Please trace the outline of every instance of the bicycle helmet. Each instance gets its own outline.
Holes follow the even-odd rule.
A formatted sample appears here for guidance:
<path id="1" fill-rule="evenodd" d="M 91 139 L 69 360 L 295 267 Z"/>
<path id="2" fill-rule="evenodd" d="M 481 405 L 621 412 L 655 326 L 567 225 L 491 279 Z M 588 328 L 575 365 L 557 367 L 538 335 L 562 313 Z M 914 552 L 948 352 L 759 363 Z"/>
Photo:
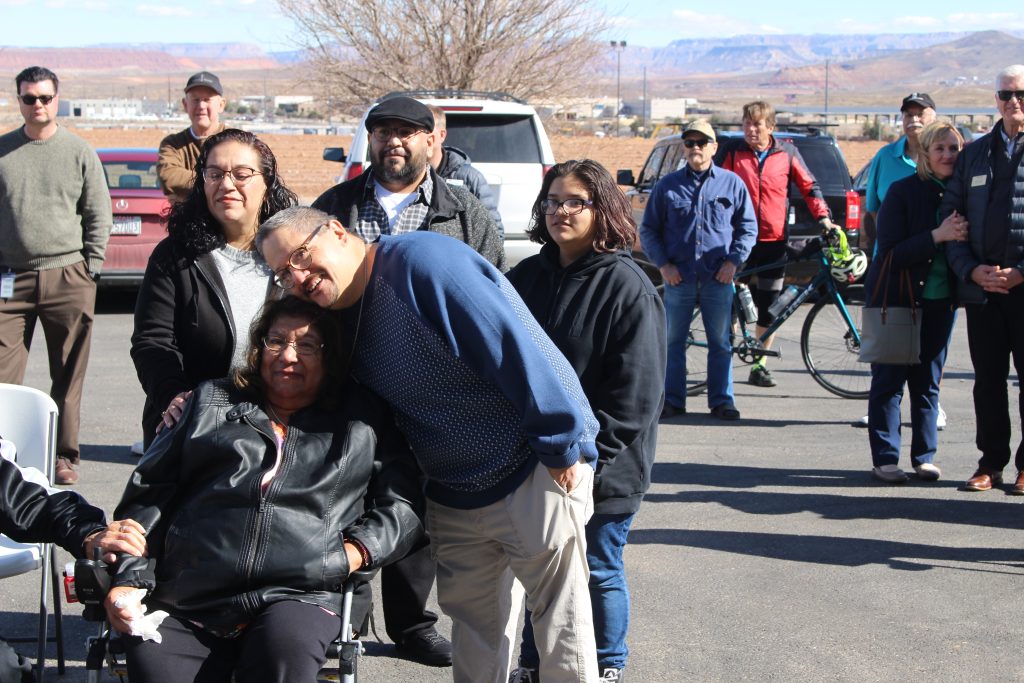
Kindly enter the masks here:
<path id="1" fill-rule="evenodd" d="M 861 249 L 851 248 L 849 258 L 842 261 L 836 261 L 831 264 L 830 271 L 833 278 L 838 282 L 842 284 L 854 283 L 864 275 L 868 266 L 868 259 L 865 253 Z"/>

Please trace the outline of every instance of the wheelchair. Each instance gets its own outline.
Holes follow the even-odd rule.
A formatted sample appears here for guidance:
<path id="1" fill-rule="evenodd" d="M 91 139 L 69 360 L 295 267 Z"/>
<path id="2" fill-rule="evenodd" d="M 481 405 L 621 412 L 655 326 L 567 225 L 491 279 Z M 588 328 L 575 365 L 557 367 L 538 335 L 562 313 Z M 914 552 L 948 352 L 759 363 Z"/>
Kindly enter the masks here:
<path id="1" fill-rule="evenodd" d="M 88 683 L 100 683 L 102 674 L 105 668 L 122 683 L 129 681 L 128 677 L 124 645 L 118 633 L 110 629 L 103 603 L 110 589 L 111 577 L 106 563 L 98 559 L 78 559 L 74 566 L 74 595 L 83 606 L 83 620 L 98 623 L 97 634 L 86 639 L 86 668 Z M 353 599 L 357 588 L 372 581 L 379 569 L 353 572 L 343 585 L 343 599 L 340 636 L 328 647 L 327 662 L 318 675 L 318 681 L 329 681 L 343 683 L 357 683 L 359 660 L 365 652 L 364 644 L 354 633 L 352 625 Z M 356 634 L 365 635 L 372 627 L 372 603 Z M 337 659 L 337 667 L 331 664 Z"/>

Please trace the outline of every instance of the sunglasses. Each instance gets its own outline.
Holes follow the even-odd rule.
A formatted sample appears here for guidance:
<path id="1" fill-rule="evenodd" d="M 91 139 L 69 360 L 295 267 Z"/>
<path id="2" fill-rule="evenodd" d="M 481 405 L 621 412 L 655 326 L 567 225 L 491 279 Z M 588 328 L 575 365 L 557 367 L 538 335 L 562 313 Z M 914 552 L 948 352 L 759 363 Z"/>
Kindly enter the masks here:
<path id="1" fill-rule="evenodd" d="M 1019 103 L 1024 103 L 1024 90 L 1000 90 L 996 92 L 998 97 L 1002 102 L 1008 102 L 1014 97 Z"/>
<path id="2" fill-rule="evenodd" d="M 34 106 L 38 100 L 40 102 L 45 106 L 50 104 L 57 95 L 42 95 L 38 96 L 34 95 L 22 95 L 18 97 L 25 105 Z"/>
<path id="3" fill-rule="evenodd" d="M 706 138 L 701 140 L 689 139 L 684 140 L 685 147 L 690 148 L 698 147 L 702 149 L 712 142 Z"/>

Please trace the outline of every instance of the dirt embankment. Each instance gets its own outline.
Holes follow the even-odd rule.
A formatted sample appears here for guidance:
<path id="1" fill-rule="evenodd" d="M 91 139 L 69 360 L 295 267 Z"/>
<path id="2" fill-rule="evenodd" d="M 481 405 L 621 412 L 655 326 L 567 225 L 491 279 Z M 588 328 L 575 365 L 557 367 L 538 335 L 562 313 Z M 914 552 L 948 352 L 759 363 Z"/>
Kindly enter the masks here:
<path id="1" fill-rule="evenodd" d="M 351 136 L 332 136 L 261 134 L 261 138 L 271 147 L 278 159 L 282 176 L 288 185 L 305 201 L 310 202 L 334 183 L 342 168 L 340 164 L 322 160 L 323 147 L 338 146 L 350 149 Z M 638 174 L 653 144 L 651 140 L 639 138 L 600 138 L 589 136 L 570 137 L 557 135 L 550 138 L 556 159 L 592 158 L 600 162 L 614 174 L 618 169 L 631 169 Z M 167 131 L 154 128 L 129 130 L 111 129 L 79 129 L 74 131 L 96 147 L 157 147 Z M 854 174 L 868 162 L 882 143 L 873 141 L 839 141 L 850 169 Z"/>

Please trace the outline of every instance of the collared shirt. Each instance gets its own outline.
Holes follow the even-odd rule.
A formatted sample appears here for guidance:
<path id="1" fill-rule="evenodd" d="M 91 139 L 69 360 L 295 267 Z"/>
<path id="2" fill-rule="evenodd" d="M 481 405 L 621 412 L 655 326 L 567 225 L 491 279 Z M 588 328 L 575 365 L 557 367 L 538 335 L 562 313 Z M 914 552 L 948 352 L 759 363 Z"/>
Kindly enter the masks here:
<path id="1" fill-rule="evenodd" d="M 866 190 L 866 210 L 873 213 L 877 213 L 890 186 L 895 182 L 911 175 L 916 172 L 916 161 L 907 156 L 906 146 L 907 140 L 906 136 L 902 136 L 897 140 L 882 147 L 873 158 L 870 165 Z"/>
<path id="2" fill-rule="evenodd" d="M 376 182 L 366 182 L 363 197 L 359 204 L 359 213 L 355 228 L 355 232 L 368 243 L 376 241 L 381 234 L 394 235 L 420 230 L 426 221 L 434 189 L 431 174 L 427 173 L 423 181 L 414 192 L 418 195 L 415 201 L 405 207 L 392 225 L 385 210 L 376 197 Z"/>
<path id="3" fill-rule="evenodd" d="M 1006 130 L 1000 121 L 998 125 L 999 131 L 1004 143 L 1006 157 L 1009 159 L 1013 157 L 1016 149 L 1016 146 L 1024 136 L 1024 131 L 1020 132 L 1012 138 L 1006 133 Z"/>
<path id="4" fill-rule="evenodd" d="M 699 174 L 686 165 L 680 170 L 667 175 L 658 182 L 651 194 L 640 229 L 643 250 L 658 267 L 671 263 L 675 265 L 684 281 L 709 282 L 727 259 L 738 266 L 745 261 L 757 238 L 758 228 L 755 213 L 745 183 L 734 173 L 713 165 L 705 174 Z"/>

